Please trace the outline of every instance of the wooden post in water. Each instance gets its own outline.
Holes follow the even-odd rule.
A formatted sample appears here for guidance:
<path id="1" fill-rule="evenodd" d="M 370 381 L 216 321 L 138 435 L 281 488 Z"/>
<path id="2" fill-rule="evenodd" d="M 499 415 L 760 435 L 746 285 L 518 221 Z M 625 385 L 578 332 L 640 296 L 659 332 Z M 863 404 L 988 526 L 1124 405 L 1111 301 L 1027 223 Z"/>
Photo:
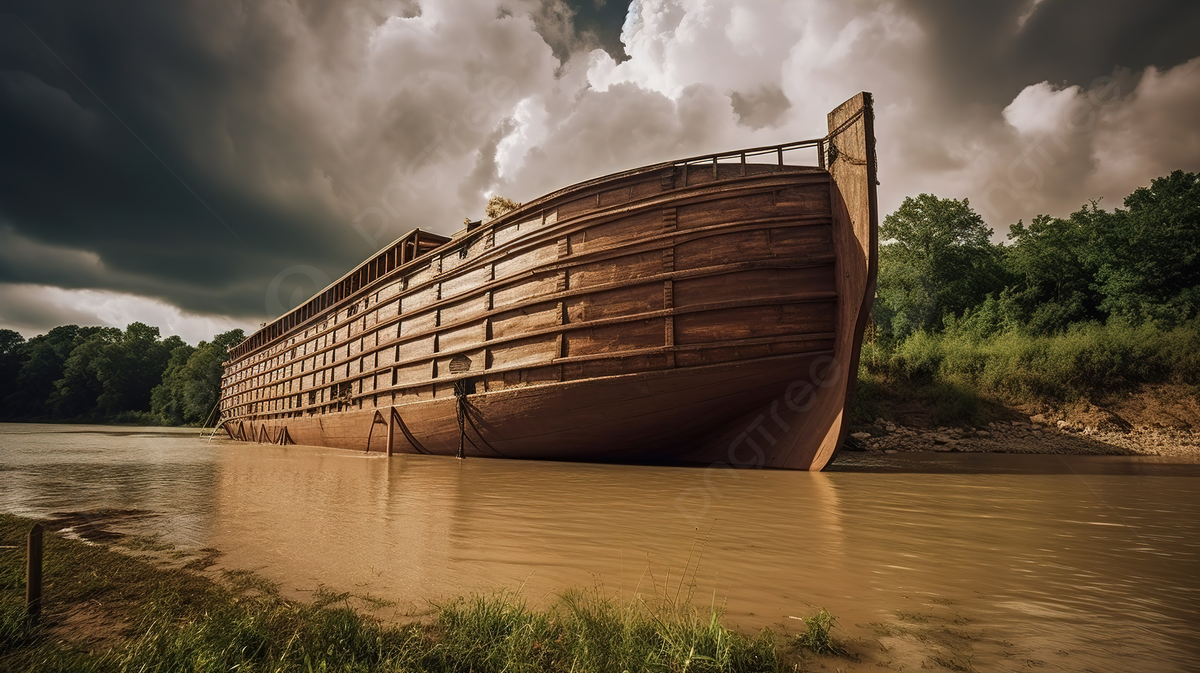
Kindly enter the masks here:
<path id="1" fill-rule="evenodd" d="M 389 458 L 393 455 L 394 439 L 394 433 L 395 425 L 394 418 L 395 414 L 394 407 L 390 407 L 389 410 L 387 428 L 387 443 L 386 454 Z"/>
<path id="2" fill-rule="evenodd" d="M 28 618 L 35 622 L 39 619 L 41 610 L 42 592 L 43 526 L 39 523 L 35 523 L 30 531 L 28 536 L 27 559 L 27 588 L 26 597 Z"/>

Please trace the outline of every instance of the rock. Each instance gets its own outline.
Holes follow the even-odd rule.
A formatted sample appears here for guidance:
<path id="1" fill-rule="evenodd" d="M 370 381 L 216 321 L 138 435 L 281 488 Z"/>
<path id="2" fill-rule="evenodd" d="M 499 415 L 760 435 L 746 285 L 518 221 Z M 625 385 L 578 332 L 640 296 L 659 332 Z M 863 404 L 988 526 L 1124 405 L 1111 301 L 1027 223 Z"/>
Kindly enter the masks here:
<path id="1" fill-rule="evenodd" d="M 883 452 L 886 454 L 893 454 L 897 453 L 897 450 L 893 449 L 887 449 Z"/>
<path id="2" fill-rule="evenodd" d="M 975 434 L 979 437 L 990 437 L 992 433 L 986 430 L 977 430 Z"/>
<path id="3" fill-rule="evenodd" d="M 850 435 L 853 439 L 861 440 L 865 440 L 871 438 L 872 435 L 868 432 L 857 432 Z"/>
<path id="4" fill-rule="evenodd" d="M 895 432 L 897 428 L 898 427 L 891 423 L 887 423 L 885 426 L 886 431 L 891 432 Z"/>
<path id="5" fill-rule="evenodd" d="M 1062 429 L 1069 425 L 1069 423 L 1065 420 L 1059 420 L 1056 424 L 1058 428 Z"/>
<path id="6" fill-rule="evenodd" d="M 951 443 L 955 440 L 943 434 L 934 434 L 931 438 L 935 445 L 946 445 Z"/>

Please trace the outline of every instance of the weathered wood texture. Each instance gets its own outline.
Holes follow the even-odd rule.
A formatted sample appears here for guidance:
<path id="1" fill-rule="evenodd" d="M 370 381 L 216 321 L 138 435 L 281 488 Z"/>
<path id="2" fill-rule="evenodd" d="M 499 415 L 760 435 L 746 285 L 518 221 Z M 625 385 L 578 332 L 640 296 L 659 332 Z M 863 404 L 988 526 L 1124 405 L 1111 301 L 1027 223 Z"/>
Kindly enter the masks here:
<path id="1" fill-rule="evenodd" d="M 457 381 L 467 384 L 467 455 L 585 459 L 728 461 L 724 447 L 744 433 L 738 425 L 764 407 L 792 430 L 761 465 L 821 469 L 840 438 L 848 383 L 874 281 L 873 157 L 860 166 L 853 158 L 873 156 L 869 97 L 864 93 L 830 114 L 832 137 L 823 141 L 839 153 L 825 169 L 781 164 L 747 163 L 745 154 L 651 166 L 576 185 L 544 197 L 486 224 L 471 227 L 420 256 L 406 257 L 403 250 L 420 250 L 425 232 L 413 232 L 335 284 L 351 288 L 327 310 L 314 315 L 311 302 L 238 346 L 226 368 L 221 407 L 225 428 L 237 439 L 385 450 L 409 451 L 454 454 L 459 444 Z M 774 400 L 826 368 L 829 361 L 839 380 L 818 389 L 810 406 L 783 419 Z"/>

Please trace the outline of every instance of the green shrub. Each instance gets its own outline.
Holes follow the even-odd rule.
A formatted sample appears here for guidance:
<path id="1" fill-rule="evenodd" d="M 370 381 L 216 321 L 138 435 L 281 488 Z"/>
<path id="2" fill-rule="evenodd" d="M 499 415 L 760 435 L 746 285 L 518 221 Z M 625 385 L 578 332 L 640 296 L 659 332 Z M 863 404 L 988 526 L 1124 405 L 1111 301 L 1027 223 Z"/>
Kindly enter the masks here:
<path id="1" fill-rule="evenodd" d="M 847 652 L 831 635 L 832 629 L 836 623 L 836 618 L 828 612 L 824 607 L 815 616 L 801 618 L 807 627 L 807 632 L 796 637 L 794 642 L 798 646 L 822 655 L 843 655 Z"/>
<path id="2" fill-rule="evenodd" d="M 1038 335 L 1013 329 L 985 339 L 970 331 L 952 330 L 942 333 L 918 332 L 896 343 L 877 341 L 863 346 L 851 422 L 862 425 L 888 415 L 887 406 L 916 402 L 929 409 L 932 420 L 939 424 L 969 423 L 977 425 L 991 419 L 990 400 L 1011 404 L 1068 402 L 1132 390 L 1142 385 L 1165 383 L 1200 384 L 1200 321 L 1194 321 L 1165 330 L 1148 323 L 1136 326 L 1118 322 L 1077 324 L 1058 334 Z"/>

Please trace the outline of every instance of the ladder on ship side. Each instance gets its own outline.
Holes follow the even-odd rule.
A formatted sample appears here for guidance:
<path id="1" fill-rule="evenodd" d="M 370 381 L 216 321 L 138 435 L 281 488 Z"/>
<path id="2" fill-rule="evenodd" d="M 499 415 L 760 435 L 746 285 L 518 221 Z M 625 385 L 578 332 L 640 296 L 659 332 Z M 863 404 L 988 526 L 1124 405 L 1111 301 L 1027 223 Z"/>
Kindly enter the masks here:
<path id="1" fill-rule="evenodd" d="M 211 441 L 220 428 L 220 415 L 217 411 L 219 406 L 219 399 L 201 427 L 200 434 L 200 439 L 205 439 L 205 430 L 207 430 L 209 421 L 213 420 L 214 414 L 216 417 L 216 421 L 207 437 L 207 441 Z"/>

